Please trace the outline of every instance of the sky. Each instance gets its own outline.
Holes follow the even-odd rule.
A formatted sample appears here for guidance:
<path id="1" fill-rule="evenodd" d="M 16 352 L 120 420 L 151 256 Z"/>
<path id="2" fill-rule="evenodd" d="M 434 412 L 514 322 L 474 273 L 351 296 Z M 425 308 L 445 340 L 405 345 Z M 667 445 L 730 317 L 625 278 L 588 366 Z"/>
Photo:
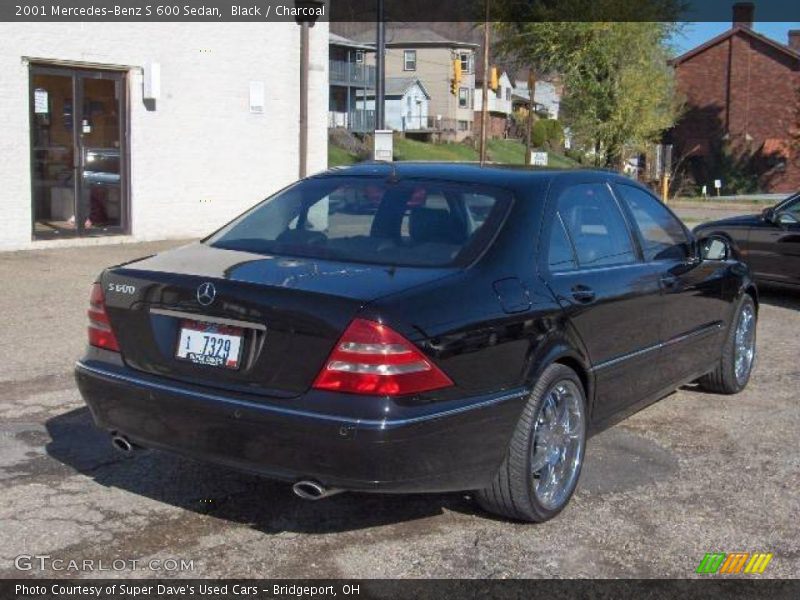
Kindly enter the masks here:
<path id="1" fill-rule="evenodd" d="M 673 43 L 679 55 L 728 30 L 732 23 L 728 22 L 703 22 L 687 23 L 681 32 L 673 39 Z M 800 22 L 754 22 L 754 30 L 783 44 L 787 44 L 788 31 L 792 29 L 800 29 Z"/>

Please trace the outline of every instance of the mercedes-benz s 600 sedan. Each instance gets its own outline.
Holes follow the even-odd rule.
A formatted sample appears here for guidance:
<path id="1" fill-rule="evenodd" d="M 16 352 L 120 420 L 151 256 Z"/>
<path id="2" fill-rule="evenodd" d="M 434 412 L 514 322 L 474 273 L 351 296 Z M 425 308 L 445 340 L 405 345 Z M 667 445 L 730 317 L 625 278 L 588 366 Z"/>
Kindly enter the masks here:
<path id="1" fill-rule="evenodd" d="M 464 165 L 372 163 L 329 172 L 302 180 L 269 198 L 202 241 L 103 271 L 90 291 L 88 350 L 76 368 L 77 382 L 98 426 L 112 433 L 114 445 L 126 452 L 139 446 L 167 450 L 292 482 L 299 497 L 318 499 L 339 491 L 418 492 L 473 490 L 483 508 L 516 519 L 542 522 L 564 508 L 578 483 L 588 436 L 693 380 L 716 393 L 736 393 L 747 385 L 754 359 L 758 300 L 747 267 L 733 258 L 724 238 L 696 239 L 672 213 L 643 187 L 608 172 L 545 171 Z"/>

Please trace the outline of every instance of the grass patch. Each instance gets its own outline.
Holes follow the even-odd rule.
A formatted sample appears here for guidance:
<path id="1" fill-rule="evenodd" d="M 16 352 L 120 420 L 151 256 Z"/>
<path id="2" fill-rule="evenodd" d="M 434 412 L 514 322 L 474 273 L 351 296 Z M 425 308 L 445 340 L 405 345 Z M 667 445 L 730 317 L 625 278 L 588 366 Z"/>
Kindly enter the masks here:
<path id="1" fill-rule="evenodd" d="M 428 143 L 401 137 L 395 135 L 394 142 L 394 159 L 401 161 L 478 162 L 480 153 L 469 145 L 458 143 Z M 506 164 L 524 164 L 525 150 L 524 143 L 514 140 L 493 139 L 488 141 L 488 160 L 495 163 Z M 328 163 L 329 167 L 349 165 L 359 162 L 359 157 L 339 147 L 329 143 L 328 150 Z M 577 162 L 560 154 L 549 152 L 549 166 L 556 168 L 575 168 L 580 166 Z"/>
<path id="2" fill-rule="evenodd" d="M 445 143 L 439 144 L 427 143 L 396 136 L 394 140 L 394 160 L 444 161 L 450 162 L 465 161 L 477 161 L 479 157 L 477 151 L 467 145 L 456 143 Z"/>
<path id="3" fill-rule="evenodd" d="M 328 147 L 328 166 L 331 167 L 349 165 L 358 162 L 358 158 L 354 155 L 339 147 L 329 144 Z"/>
<path id="4" fill-rule="evenodd" d="M 488 152 L 487 157 L 489 161 L 505 164 L 524 164 L 525 150 L 525 146 L 522 142 L 515 140 L 492 139 L 488 140 L 487 147 Z"/>
<path id="5" fill-rule="evenodd" d="M 524 164 L 525 154 L 525 144 L 519 140 L 499 139 L 488 140 L 488 157 L 490 161 L 505 164 Z M 580 167 L 579 163 L 567 157 L 554 152 L 548 152 L 548 166 L 555 168 L 575 168 Z"/>

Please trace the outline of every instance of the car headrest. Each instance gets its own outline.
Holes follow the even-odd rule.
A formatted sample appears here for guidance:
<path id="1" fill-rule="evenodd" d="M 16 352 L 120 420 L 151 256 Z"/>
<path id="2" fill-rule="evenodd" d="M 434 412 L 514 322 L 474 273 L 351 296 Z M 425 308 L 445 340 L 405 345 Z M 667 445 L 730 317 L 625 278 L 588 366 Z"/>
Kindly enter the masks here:
<path id="1" fill-rule="evenodd" d="M 428 242 L 437 243 L 462 244 L 465 240 L 466 236 L 448 210 L 419 207 L 415 207 L 410 211 L 409 232 L 411 239 L 418 243 L 424 243 Z"/>

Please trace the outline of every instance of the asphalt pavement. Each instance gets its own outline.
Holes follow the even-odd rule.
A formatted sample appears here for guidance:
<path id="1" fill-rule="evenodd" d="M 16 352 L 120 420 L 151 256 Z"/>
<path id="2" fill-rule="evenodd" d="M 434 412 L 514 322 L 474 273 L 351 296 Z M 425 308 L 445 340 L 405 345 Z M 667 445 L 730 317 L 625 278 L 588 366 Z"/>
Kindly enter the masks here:
<path id="1" fill-rule="evenodd" d="M 800 294 L 763 291 L 758 336 L 758 361 L 749 388 L 737 396 L 711 395 L 686 387 L 589 441 L 583 478 L 569 507 L 556 519 L 540 526 L 507 522 L 482 513 L 467 494 L 383 496 L 345 493 L 313 504 L 296 498 L 287 485 L 149 450 L 126 459 L 113 451 L 105 433 L 95 429 L 73 383 L 72 368 L 85 343 L 85 313 L 90 283 L 102 267 L 177 245 L 172 242 L 8 253 L 0 253 L 0 519 L 0 577 L 602 577 L 691 577 L 706 552 L 770 552 L 775 555 L 762 577 L 800 576 L 800 462 L 799 351 Z M 69 560 L 84 561 L 71 570 Z"/>

